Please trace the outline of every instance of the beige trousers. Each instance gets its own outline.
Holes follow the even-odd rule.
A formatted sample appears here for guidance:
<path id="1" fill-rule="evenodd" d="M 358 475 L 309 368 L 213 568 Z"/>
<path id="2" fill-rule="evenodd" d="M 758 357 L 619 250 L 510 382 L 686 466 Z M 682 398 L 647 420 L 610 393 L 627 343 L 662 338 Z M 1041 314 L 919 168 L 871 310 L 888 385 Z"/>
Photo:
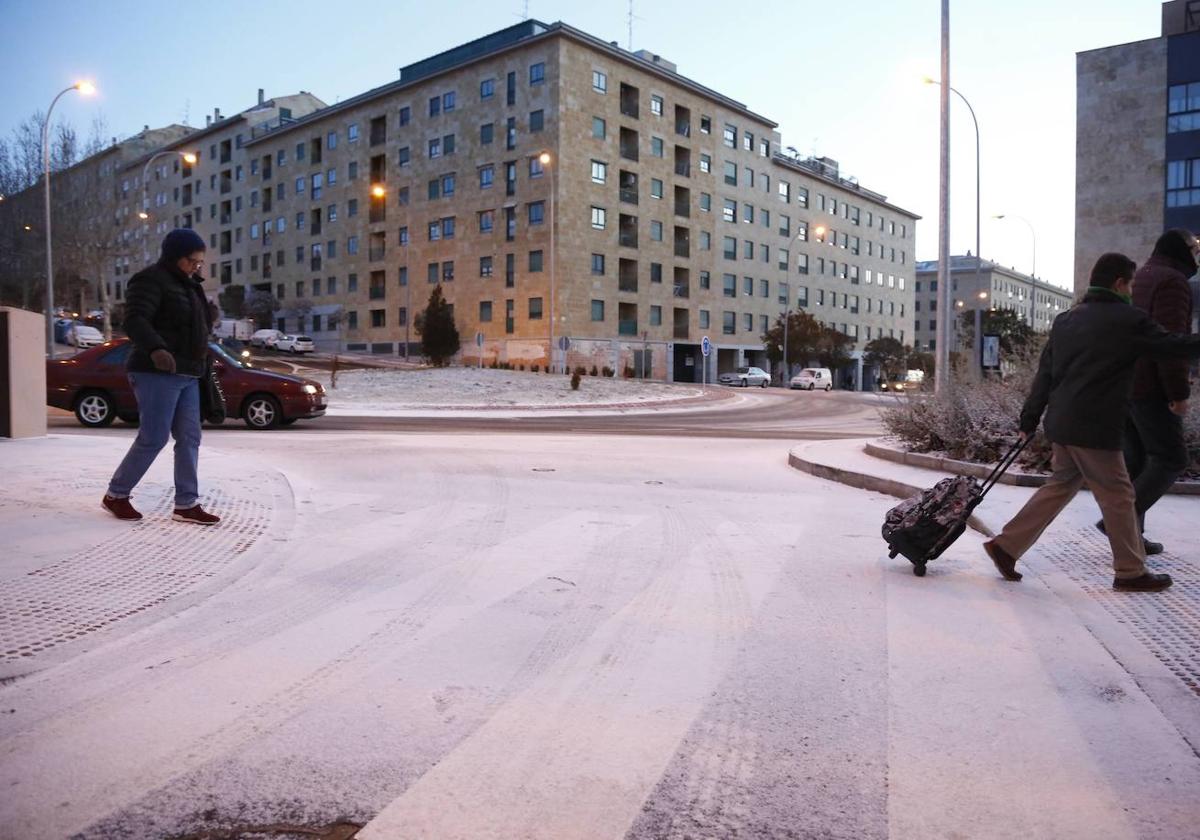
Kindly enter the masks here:
<path id="1" fill-rule="evenodd" d="M 1052 476 L 1035 493 L 993 542 L 1014 558 L 1020 558 L 1040 537 L 1043 532 L 1072 499 L 1086 481 L 1101 511 L 1112 551 L 1114 572 L 1116 578 L 1133 578 L 1145 573 L 1145 553 L 1135 511 L 1135 493 L 1127 472 L 1123 452 L 1052 444 Z"/>

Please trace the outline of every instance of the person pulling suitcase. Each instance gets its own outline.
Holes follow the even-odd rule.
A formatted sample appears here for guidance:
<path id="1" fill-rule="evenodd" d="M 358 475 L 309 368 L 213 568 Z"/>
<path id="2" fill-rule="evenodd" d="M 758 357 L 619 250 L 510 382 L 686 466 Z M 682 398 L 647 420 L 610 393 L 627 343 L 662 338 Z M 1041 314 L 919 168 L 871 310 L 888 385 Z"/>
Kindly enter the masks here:
<path id="1" fill-rule="evenodd" d="M 1157 592 L 1172 586 L 1171 576 L 1146 570 L 1145 551 L 1135 510 L 1135 495 L 1122 454 L 1122 435 L 1131 397 L 1135 362 L 1143 355 L 1165 358 L 1200 358 L 1200 335 L 1188 336 L 1165 332 L 1149 315 L 1131 305 L 1130 295 L 1136 264 L 1123 254 L 1105 253 L 1091 271 L 1089 287 L 1082 301 L 1056 318 L 1041 356 L 1031 391 L 1021 411 L 1019 425 L 1022 442 L 1033 435 L 1044 418 L 1044 433 L 1052 445 L 1052 474 L 995 538 L 984 543 L 984 549 L 1006 581 L 1019 581 L 1022 577 L 1015 565 L 1078 492 L 1085 480 L 1099 504 L 1112 552 L 1115 591 Z"/>

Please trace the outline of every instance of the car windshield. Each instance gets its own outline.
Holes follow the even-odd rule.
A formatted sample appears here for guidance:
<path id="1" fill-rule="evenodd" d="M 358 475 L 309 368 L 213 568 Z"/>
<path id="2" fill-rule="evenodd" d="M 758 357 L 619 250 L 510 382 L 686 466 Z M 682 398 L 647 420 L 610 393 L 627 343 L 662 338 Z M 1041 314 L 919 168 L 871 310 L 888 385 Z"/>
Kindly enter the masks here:
<path id="1" fill-rule="evenodd" d="M 220 359 L 227 364 L 237 367 L 246 368 L 251 368 L 250 364 L 236 357 L 218 344 L 214 343 L 209 344 L 210 351 L 215 357 Z"/>
<path id="2" fill-rule="evenodd" d="M 749 373 L 750 369 L 746 367 L 742 367 L 737 369 L 737 373 L 741 374 L 745 373 Z"/>

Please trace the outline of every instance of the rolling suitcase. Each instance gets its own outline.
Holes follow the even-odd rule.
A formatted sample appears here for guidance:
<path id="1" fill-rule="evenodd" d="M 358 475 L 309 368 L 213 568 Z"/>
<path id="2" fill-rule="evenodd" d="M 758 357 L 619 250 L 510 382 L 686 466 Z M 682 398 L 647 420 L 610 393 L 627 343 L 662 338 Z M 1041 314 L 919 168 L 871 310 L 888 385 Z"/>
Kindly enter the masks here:
<path id="1" fill-rule="evenodd" d="M 904 555 L 913 565 L 913 574 L 924 577 L 927 564 L 941 555 L 965 530 L 970 515 L 1003 474 L 1014 462 L 1027 443 L 1018 440 L 982 483 L 972 476 L 954 476 L 943 479 L 933 487 L 905 500 L 887 513 L 882 528 L 882 534 L 890 549 L 889 558 Z"/>

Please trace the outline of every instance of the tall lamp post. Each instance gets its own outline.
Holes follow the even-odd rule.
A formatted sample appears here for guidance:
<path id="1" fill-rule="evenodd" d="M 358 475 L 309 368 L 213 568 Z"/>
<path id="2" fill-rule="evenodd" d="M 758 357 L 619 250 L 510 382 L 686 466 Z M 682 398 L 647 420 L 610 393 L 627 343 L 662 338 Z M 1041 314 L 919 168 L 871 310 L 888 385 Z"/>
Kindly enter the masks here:
<path id="1" fill-rule="evenodd" d="M 555 256 L 555 174 L 553 165 L 554 160 L 549 151 L 542 151 L 537 157 L 538 161 L 549 174 L 550 195 L 548 205 L 548 211 L 550 219 L 549 292 L 549 345 L 548 349 L 551 372 L 557 372 L 554 362 L 555 346 L 555 321 L 556 317 L 555 300 L 556 275 Z"/>
<path id="2" fill-rule="evenodd" d="M 52 111 L 61 97 L 74 89 L 84 95 L 91 95 L 97 90 L 91 81 L 80 81 L 58 93 L 49 106 L 42 129 L 42 144 L 44 175 L 45 219 L 45 232 L 47 271 L 46 344 L 48 357 L 54 358 L 54 331 L 53 327 L 54 307 L 53 272 L 51 218 L 50 167 L 49 130 Z"/>
<path id="3" fill-rule="evenodd" d="M 189 165 L 194 165 L 198 159 L 195 153 L 187 152 L 182 152 L 175 150 L 165 150 L 156 153 L 149 158 L 143 168 L 142 183 L 142 208 L 137 215 L 140 220 L 149 221 L 148 174 L 151 164 L 157 159 L 164 156 L 176 155 L 180 157 Z M 143 260 L 149 260 L 147 237 L 143 236 Z"/>
<path id="4" fill-rule="evenodd" d="M 982 291 L 981 220 L 980 204 L 981 200 L 981 174 L 980 133 L 976 115 L 970 103 L 962 93 L 951 86 L 948 90 L 955 94 L 967 107 L 971 115 L 975 131 L 976 147 L 976 238 L 975 261 L 975 286 L 977 291 Z M 975 360 L 972 366 L 981 379 L 982 375 L 982 345 L 977 323 L 974 339 L 973 353 Z M 923 80 L 927 84 L 940 84 L 937 80 L 927 77 Z M 953 276 L 948 268 L 947 277 Z"/>
<path id="5" fill-rule="evenodd" d="M 1036 232 L 1031 222 L 1024 217 L 1011 214 L 998 214 L 991 217 L 998 220 L 1009 218 L 1018 220 L 1024 223 L 1030 231 L 1032 244 L 1032 256 L 1031 277 L 1036 278 Z"/>

